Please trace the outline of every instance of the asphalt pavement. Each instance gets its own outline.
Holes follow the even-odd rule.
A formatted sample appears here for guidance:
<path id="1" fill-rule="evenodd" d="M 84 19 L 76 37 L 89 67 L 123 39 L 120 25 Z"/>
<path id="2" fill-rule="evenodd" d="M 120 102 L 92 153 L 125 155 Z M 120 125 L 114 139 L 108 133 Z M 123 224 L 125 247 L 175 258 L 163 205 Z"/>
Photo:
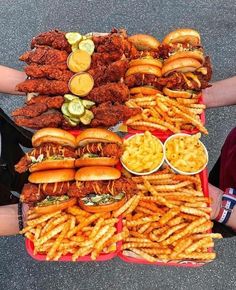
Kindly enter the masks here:
<path id="1" fill-rule="evenodd" d="M 23 64 L 18 60 L 18 56 L 28 49 L 31 38 L 41 32 L 56 28 L 66 31 L 79 31 L 84 34 L 91 31 L 106 32 L 114 27 L 127 29 L 130 34 L 137 33 L 148 33 L 162 39 L 166 33 L 178 27 L 191 27 L 200 31 L 206 53 L 211 56 L 214 72 L 213 81 L 230 77 L 236 74 L 236 0 L 220 1 L 204 0 L 176 1 L 140 1 L 136 0 L 122 1 L 107 0 L 95 1 L 91 0 L 69 1 L 54 0 L 50 1 L 9 0 L 0 2 L 0 64 L 16 68 L 22 70 Z M 16 237 L 0 238 L 0 289 L 38 289 L 42 290 L 55 289 L 179 289 L 236 289 L 236 237 L 216 242 L 217 260 L 199 269 L 154 266 L 133 264 L 126 264 L 117 258 L 111 261 L 104 262 L 76 263 L 58 262 L 58 263 L 34 261 L 25 251 L 23 237 L 15 236 Z M 202 138 L 208 149 L 210 158 L 209 167 L 210 169 L 218 157 L 222 145 L 229 131 L 235 126 L 236 112 L 235 106 L 208 110 L 206 116 L 206 124 L 209 131 L 209 136 Z M 0 106 L 9 114 L 15 108 L 23 104 L 25 98 L 18 96 L 0 95 Z"/>

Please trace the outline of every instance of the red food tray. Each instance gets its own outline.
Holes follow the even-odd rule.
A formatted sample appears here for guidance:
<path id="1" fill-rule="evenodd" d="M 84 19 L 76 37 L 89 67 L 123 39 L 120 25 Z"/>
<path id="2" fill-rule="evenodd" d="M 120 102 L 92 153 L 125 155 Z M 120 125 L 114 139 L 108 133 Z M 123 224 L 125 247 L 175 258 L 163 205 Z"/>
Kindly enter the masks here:
<path id="1" fill-rule="evenodd" d="M 121 250 L 122 241 L 117 243 L 117 248 L 114 252 L 107 254 L 101 254 L 95 261 L 105 261 L 113 259 L 114 257 L 118 257 L 122 260 L 128 263 L 145 264 L 153 265 L 158 266 L 167 266 L 188 267 L 197 267 L 202 266 L 206 264 L 206 262 L 199 261 L 170 261 L 166 262 L 166 263 L 162 261 L 154 263 L 149 262 L 143 259 L 136 258 L 124 255 Z M 38 253 L 35 256 L 34 251 L 34 247 L 33 242 L 26 238 L 25 243 L 26 249 L 29 255 L 34 259 L 40 261 L 46 261 L 46 255 Z M 209 195 L 208 190 L 208 186 L 207 169 L 204 169 L 200 174 L 204 196 L 208 197 Z M 92 261 L 90 255 L 86 255 L 88 256 L 81 257 L 77 259 L 77 262 L 87 262 Z M 116 227 L 117 227 L 116 233 L 120 233 L 122 230 L 122 217 L 120 217 Z M 59 261 L 71 262 L 71 256 L 73 255 L 67 254 L 69 255 L 62 256 Z M 76 136 L 80 134 L 81 130 L 70 130 L 70 134 L 71 133 Z M 163 134 L 159 136 L 155 134 L 163 143 L 167 137 L 163 135 Z M 125 139 L 134 134 L 126 134 Z M 119 163 L 117 167 L 120 169 L 123 166 Z M 138 131 L 134 132 L 138 134 Z"/>
<path id="2" fill-rule="evenodd" d="M 152 134 L 160 138 L 162 138 L 161 137 L 165 139 L 174 134 L 173 132 L 169 130 L 165 131 L 158 130 L 155 130 L 151 131 Z M 137 133 L 141 133 L 145 131 L 142 130 L 137 130 L 133 129 L 128 126 L 127 127 L 128 133 L 133 134 Z M 179 133 L 194 134 L 195 134 L 199 132 L 199 131 L 196 127 L 195 129 L 190 131 L 188 130 L 183 130 Z M 203 125 L 205 125 L 205 112 L 204 110 L 200 116 L 200 119 Z M 202 94 L 199 99 L 199 104 L 203 104 L 203 99 Z"/>
<path id="3" fill-rule="evenodd" d="M 26 249 L 29 255 L 34 259 L 40 261 L 46 261 L 46 255 L 40 253 L 34 254 L 34 247 L 33 242 L 26 238 L 25 241 L 25 243 Z M 116 251 L 106 254 L 101 254 L 97 257 L 96 261 L 106 261 L 111 259 L 117 256 L 119 248 L 121 247 L 119 242 L 118 242 Z M 94 262 L 94 260 L 92 260 L 90 255 L 88 255 L 86 256 L 80 257 L 75 261 L 80 262 L 90 262 L 88 261 Z M 71 259 L 72 255 L 70 254 L 68 254 L 66 255 L 60 257 L 59 261 L 71 262 L 73 260 Z M 122 229 L 123 228 L 119 225 L 123 224 L 120 217 L 118 224 L 117 222 L 117 229 L 116 233 L 119 233 Z"/>
<path id="4" fill-rule="evenodd" d="M 124 261 L 128 263 L 145 264 L 160 266 L 168 266 L 187 267 L 199 267 L 204 265 L 208 262 L 196 261 L 187 260 L 185 261 L 170 261 L 166 262 L 160 261 L 154 263 L 146 261 L 145 259 L 132 257 L 122 254 L 124 253 L 120 250 L 118 253 L 118 257 Z M 200 173 L 200 177 L 201 179 L 203 192 L 205 197 L 209 197 L 208 186 L 207 169 L 205 169 Z M 122 229 L 122 222 L 118 223 L 118 230 L 121 231 Z M 119 245 L 118 249 L 121 249 L 122 243 L 122 241 Z M 212 251 L 212 249 L 209 250 Z"/>

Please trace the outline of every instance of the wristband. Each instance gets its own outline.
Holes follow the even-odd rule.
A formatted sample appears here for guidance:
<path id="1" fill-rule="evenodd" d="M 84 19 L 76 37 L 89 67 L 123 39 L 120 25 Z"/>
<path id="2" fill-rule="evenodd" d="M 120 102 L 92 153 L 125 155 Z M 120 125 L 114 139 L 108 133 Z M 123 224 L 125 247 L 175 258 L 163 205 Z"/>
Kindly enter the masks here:
<path id="1" fill-rule="evenodd" d="M 18 219 L 19 229 L 20 231 L 23 230 L 23 223 L 22 208 L 22 204 L 20 201 L 18 204 Z"/>
<path id="2" fill-rule="evenodd" d="M 222 196 L 222 200 L 220 210 L 218 215 L 215 220 L 220 223 L 225 224 L 227 223 L 233 210 L 235 205 L 236 205 L 236 190 L 232 188 L 227 188 L 225 192 Z"/>

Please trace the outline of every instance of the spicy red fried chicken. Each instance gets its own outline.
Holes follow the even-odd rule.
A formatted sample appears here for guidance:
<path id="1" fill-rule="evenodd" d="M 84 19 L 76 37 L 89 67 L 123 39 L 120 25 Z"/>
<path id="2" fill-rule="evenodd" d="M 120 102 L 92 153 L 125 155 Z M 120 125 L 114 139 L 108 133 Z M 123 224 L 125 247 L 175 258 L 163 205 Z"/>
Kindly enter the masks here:
<path id="1" fill-rule="evenodd" d="M 25 106 L 24 107 L 15 109 L 12 113 L 12 116 L 19 116 L 32 117 L 36 117 L 40 115 L 46 111 L 47 111 L 48 108 L 46 104 L 42 103 L 36 103 L 36 104 Z"/>
<path id="2" fill-rule="evenodd" d="M 78 147 L 77 152 L 77 159 L 75 162 L 75 166 L 77 167 L 98 165 L 113 166 L 117 164 L 123 152 L 122 147 L 122 139 L 115 133 L 105 129 L 99 128 L 94 129 L 90 128 L 85 130 L 78 135 L 76 139 L 76 143 Z"/>
<path id="3" fill-rule="evenodd" d="M 31 172 L 51 169 L 68 168 L 73 168 L 76 156 L 75 149 L 75 137 L 68 132 L 60 129 L 52 128 L 46 128 L 39 130 L 33 135 L 32 140 L 32 144 L 34 149 L 27 153 L 15 166 L 15 170 L 20 173 L 24 172 L 28 170 Z"/>
<path id="4" fill-rule="evenodd" d="M 71 47 L 68 42 L 65 36 L 65 32 L 62 32 L 58 30 L 53 30 L 51 31 L 45 32 L 40 34 L 32 39 L 31 46 L 31 48 L 33 48 L 37 45 L 43 45 L 50 46 L 56 49 L 62 50 L 66 50 L 67 52 L 71 52 Z"/>
<path id="5" fill-rule="evenodd" d="M 35 63 L 41 65 L 48 65 L 53 64 L 66 63 L 68 55 L 66 51 L 54 49 L 50 47 L 43 46 L 39 46 L 34 50 L 25 52 L 24 54 L 19 57 L 19 60 L 26 62 L 28 64 Z"/>
<path id="6" fill-rule="evenodd" d="M 28 76 L 32 78 L 44 78 L 57 80 L 66 81 L 68 82 L 73 75 L 73 74 L 71 71 L 67 70 L 67 66 L 66 64 L 50 65 L 44 65 L 32 64 L 24 68 L 24 70 L 27 75 Z"/>
<path id="7" fill-rule="evenodd" d="M 26 102 L 29 107 L 29 105 L 38 104 L 45 104 L 47 107 L 47 109 L 60 109 L 62 105 L 64 102 L 64 97 L 62 96 L 51 96 L 43 95 L 39 95 L 31 98 L 31 99 Z"/>
<path id="8" fill-rule="evenodd" d="M 74 169 L 57 169 L 59 170 L 54 170 L 42 171 L 31 173 L 28 179 L 30 183 L 25 184 L 23 188 L 21 193 L 20 200 L 25 203 L 35 203 L 42 200 L 48 196 L 59 196 L 66 195 L 71 184 L 74 179 L 75 172 Z"/>
<path id="9" fill-rule="evenodd" d="M 118 103 L 112 104 L 111 102 L 107 102 L 101 104 L 94 108 L 92 108 L 92 111 L 94 115 L 94 118 L 91 123 L 91 127 L 100 127 L 102 126 L 107 127 L 116 125 L 117 123 L 121 121 L 125 121 L 131 117 L 132 116 L 139 114 L 142 110 L 139 108 L 130 108 L 124 105 Z"/>
<path id="10" fill-rule="evenodd" d="M 99 87 L 93 89 L 86 97 L 86 99 L 91 100 L 97 103 L 101 103 L 109 101 L 114 102 L 123 103 L 129 99 L 129 90 L 127 86 L 125 84 L 121 83 L 107 83 L 107 84 L 99 86 Z"/>
<path id="11" fill-rule="evenodd" d="M 137 192 L 137 188 L 135 183 L 130 179 L 121 176 L 120 171 L 115 168 L 104 166 L 93 166 L 89 167 L 84 167 L 80 169 L 76 172 L 75 178 L 76 182 L 70 186 L 68 193 L 69 197 L 79 197 L 79 203 L 81 207 L 87 211 L 92 212 L 109 211 L 114 210 L 118 208 L 124 204 L 127 198 L 129 198 Z"/>
<path id="12" fill-rule="evenodd" d="M 120 60 L 110 64 L 109 66 L 100 66 L 96 68 L 92 69 L 91 68 L 88 72 L 93 78 L 95 87 L 103 85 L 110 82 L 118 82 L 123 78 L 124 78 L 126 72 L 128 68 L 128 61 L 124 60 Z"/>
<path id="13" fill-rule="evenodd" d="M 55 128 L 60 127 L 64 119 L 63 115 L 58 111 L 54 111 L 56 112 L 47 112 L 39 116 L 31 118 L 22 116 L 18 116 L 14 117 L 14 122 L 19 126 L 21 126 L 33 129 L 39 129 L 47 127 L 50 127 Z"/>
<path id="14" fill-rule="evenodd" d="M 27 93 L 30 92 L 36 92 L 42 94 L 55 95 L 60 94 L 58 95 L 63 95 L 69 92 L 68 83 L 65 81 L 53 80 L 49 80 L 42 78 L 38 79 L 28 79 L 21 83 L 16 86 L 16 90 Z"/>

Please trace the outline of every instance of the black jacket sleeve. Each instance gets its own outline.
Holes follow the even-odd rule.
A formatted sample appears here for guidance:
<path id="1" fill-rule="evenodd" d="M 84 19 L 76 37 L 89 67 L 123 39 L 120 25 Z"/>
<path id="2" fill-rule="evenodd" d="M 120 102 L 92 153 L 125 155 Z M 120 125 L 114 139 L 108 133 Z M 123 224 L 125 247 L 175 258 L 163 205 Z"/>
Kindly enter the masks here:
<path id="1" fill-rule="evenodd" d="M 25 147 L 30 148 L 32 148 L 32 144 L 31 141 L 33 133 L 16 125 L 4 112 L 0 107 L 0 115 L 9 125 L 14 133 L 16 142 L 20 144 Z"/>

